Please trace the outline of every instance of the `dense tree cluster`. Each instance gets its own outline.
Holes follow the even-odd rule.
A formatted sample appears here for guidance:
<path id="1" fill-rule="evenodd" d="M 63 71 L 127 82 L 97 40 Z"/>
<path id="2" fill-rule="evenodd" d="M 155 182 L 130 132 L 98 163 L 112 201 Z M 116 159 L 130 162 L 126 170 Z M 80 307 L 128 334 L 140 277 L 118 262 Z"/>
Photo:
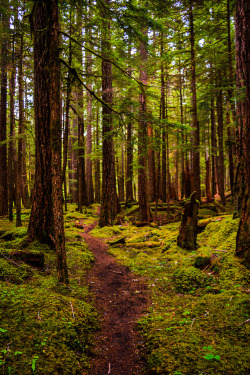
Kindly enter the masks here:
<path id="1" fill-rule="evenodd" d="M 7 215 L 13 221 L 13 204 L 16 208 L 16 225 L 21 226 L 21 206 L 31 207 L 29 234 L 31 240 L 37 239 L 55 247 L 58 254 L 58 269 L 67 268 L 64 251 L 63 204 L 76 203 L 80 212 L 82 208 L 94 202 L 101 203 L 100 226 L 111 225 L 120 211 L 120 201 L 127 204 L 137 199 L 139 203 L 139 220 L 144 223 L 151 219 L 150 202 L 177 200 L 188 198 L 195 190 L 197 199 L 210 201 L 219 196 L 224 206 L 229 193 L 233 195 L 236 209 L 241 215 L 237 244 L 238 254 L 249 259 L 249 201 L 250 197 L 249 164 L 250 93 L 249 62 L 250 7 L 247 0 L 232 1 L 172 0 L 157 1 L 135 0 L 27 1 L 3 0 L 0 6 L 1 19 L 0 34 L 1 61 L 0 138 L 0 215 Z M 67 273 L 58 278 L 67 283 Z"/>

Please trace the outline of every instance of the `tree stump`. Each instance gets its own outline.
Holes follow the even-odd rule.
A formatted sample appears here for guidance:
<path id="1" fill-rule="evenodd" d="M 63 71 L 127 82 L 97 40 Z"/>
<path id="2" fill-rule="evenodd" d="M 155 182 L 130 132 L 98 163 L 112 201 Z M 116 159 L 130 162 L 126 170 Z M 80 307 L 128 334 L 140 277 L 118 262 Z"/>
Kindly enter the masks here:
<path id="1" fill-rule="evenodd" d="M 193 192 L 191 195 L 189 200 L 185 205 L 184 213 L 182 214 L 181 225 L 179 233 L 177 240 L 177 245 L 183 248 L 188 249 L 192 249 L 196 248 L 197 244 L 196 245 L 197 231 L 197 217 L 199 204 L 196 200 L 196 192 Z"/>

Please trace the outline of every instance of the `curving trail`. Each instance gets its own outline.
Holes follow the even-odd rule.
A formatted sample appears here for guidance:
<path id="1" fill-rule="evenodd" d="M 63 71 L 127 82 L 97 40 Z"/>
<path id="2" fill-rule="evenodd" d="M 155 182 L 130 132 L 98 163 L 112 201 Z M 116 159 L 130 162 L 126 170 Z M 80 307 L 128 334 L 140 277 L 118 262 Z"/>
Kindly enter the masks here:
<path id="1" fill-rule="evenodd" d="M 91 290 L 95 297 L 95 304 L 97 309 L 103 318 L 100 330 L 96 333 L 96 348 L 89 375 L 140 375 L 145 374 L 145 363 L 143 359 L 143 344 L 142 340 L 136 332 L 135 323 L 140 316 L 146 312 L 149 301 L 149 297 L 146 284 L 126 268 L 116 263 L 115 258 L 107 254 L 107 246 L 101 239 L 93 237 L 90 232 L 97 224 L 93 224 L 85 229 L 85 233 L 81 234 L 88 244 L 89 248 L 93 253 L 95 257 L 95 263 L 91 270 L 87 273 L 87 282 Z"/>

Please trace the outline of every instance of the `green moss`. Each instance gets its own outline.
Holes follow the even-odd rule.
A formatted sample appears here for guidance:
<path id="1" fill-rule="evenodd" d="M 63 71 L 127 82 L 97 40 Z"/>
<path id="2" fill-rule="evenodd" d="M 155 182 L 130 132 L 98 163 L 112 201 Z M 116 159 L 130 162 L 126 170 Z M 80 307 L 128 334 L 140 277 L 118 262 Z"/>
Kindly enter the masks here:
<path id="1" fill-rule="evenodd" d="M 0 257 L 0 280 L 2 280 L 15 284 L 21 284 L 23 280 L 24 280 L 31 276 L 32 274 L 31 268 L 27 265 L 15 263 L 16 262 L 10 263 L 12 262 L 5 259 L 1 259 Z"/>
<path id="2" fill-rule="evenodd" d="M 5 233 L 1 235 L 0 239 L 6 241 L 11 241 L 17 239 L 23 238 L 23 237 L 27 236 L 27 228 L 23 227 L 18 227 L 6 232 Z"/>
<path id="3" fill-rule="evenodd" d="M 127 227 L 125 231 L 128 242 L 136 240 L 141 245 L 141 249 L 136 249 L 130 246 L 111 247 L 109 251 L 116 256 L 117 260 L 135 272 L 146 277 L 151 293 L 152 303 L 146 315 L 139 320 L 138 326 L 144 336 L 149 372 L 153 374 L 172 375 L 176 374 L 195 375 L 231 374 L 244 375 L 248 372 L 249 345 L 248 347 L 249 324 L 245 323 L 249 318 L 249 298 L 245 292 L 249 287 L 249 272 L 234 255 L 235 249 L 235 238 L 239 220 L 232 220 L 231 216 L 226 215 L 221 219 L 210 223 L 198 237 L 199 248 L 192 252 L 181 249 L 176 245 L 179 223 L 170 224 L 160 228 L 158 238 L 162 246 L 150 249 L 145 246 L 144 238 L 150 236 L 153 229 L 147 227 L 143 228 Z M 206 270 L 202 271 L 194 267 L 195 262 L 201 257 L 209 259 L 212 264 Z"/>
<path id="4" fill-rule="evenodd" d="M 107 226 L 101 228 L 97 226 L 94 230 L 91 231 L 91 234 L 96 237 L 103 238 L 111 238 L 117 235 L 121 235 L 122 233 L 122 231 L 120 227 L 116 226 L 111 226 L 113 227 Z"/>
<path id="5" fill-rule="evenodd" d="M 173 283 L 176 291 L 179 292 L 188 292 L 200 287 L 204 286 L 207 282 L 206 277 L 203 272 L 193 267 L 182 267 L 173 273 Z"/>
<path id="6" fill-rule="evenodd" d="M 2 220 L 0 224 L 4 232 L 13 233 L 9 241 L 1 240 L 0 245 L 2 249 L 2 254 L 7 254 L 24 248 L 29 251 L 42 251 L 45 256 L 44 270 L 39 270 L 23 264 L 19 261 L 15 262 L 0 257 L 0 367 L 2 375 L 15 374 L 29 375 L 33 373 L 41 375 L 46 374 L 53 374 L 78 375 L 84 373 L 89 367 L 89 358 L 92 352 L 93 333 L 98 327 L 98 316 L 90 302 L 90 297 L 88 289 L 85 283 L 85 272 L 91 265 L 93 261 L 93 255 L 88 249 L 86 244 L 81 237 L 76 241 L 80 229 L 74 228 L 74 223 L 69 222 L 67 230 L 67 239 L 66 248 L 70 282 L 69 286 L 60 285 L 57 281 L 56 262 L 56 253 L 46 245 L 35 242 L 29 243 L 25 235 L 28 230 L 24 227 L 17 230 Z"/>

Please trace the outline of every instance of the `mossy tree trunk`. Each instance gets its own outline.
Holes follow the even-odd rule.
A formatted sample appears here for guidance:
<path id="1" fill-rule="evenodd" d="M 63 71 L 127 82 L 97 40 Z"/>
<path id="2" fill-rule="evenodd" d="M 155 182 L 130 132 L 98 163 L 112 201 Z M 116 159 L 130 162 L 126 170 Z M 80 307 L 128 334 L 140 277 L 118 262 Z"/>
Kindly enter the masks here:
<path id="1" fill-rule="evenodd" d="M 189 201 L 186 203 L 183 215 L 182 216 L 181 225 L 179 233 L 177 240 L 177 245 L 181 247 L 187 249 L 191 249 L 189 250 L 196 248 L 197 244 L 196 245 L 197 231 L 197 219 L 199 203 L 196 200 L 196 192 L 193 192 L 190 197 Z"/>

